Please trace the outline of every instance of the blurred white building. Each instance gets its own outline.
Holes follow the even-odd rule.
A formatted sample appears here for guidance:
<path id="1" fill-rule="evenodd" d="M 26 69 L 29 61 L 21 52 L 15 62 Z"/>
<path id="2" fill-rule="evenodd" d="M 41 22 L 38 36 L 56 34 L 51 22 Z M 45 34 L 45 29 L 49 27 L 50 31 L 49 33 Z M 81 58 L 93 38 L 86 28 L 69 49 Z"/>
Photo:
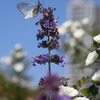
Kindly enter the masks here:
<path id="1" fill-rule="evenodd" d="M 99 19 L 100 21 L 100 9 L 98 5 L 97 6 L 96 2 L 90 1 L 76 0 L 72 0 L 68 5 L 68 10 L 67 8 L 68 12 L 68 19 L 72 20 L 73 21 L 81 21 L 82 19 L 87 17 L 88 18 L 92 21 L 93 21 L 93 22 L 98 20 Z"/>

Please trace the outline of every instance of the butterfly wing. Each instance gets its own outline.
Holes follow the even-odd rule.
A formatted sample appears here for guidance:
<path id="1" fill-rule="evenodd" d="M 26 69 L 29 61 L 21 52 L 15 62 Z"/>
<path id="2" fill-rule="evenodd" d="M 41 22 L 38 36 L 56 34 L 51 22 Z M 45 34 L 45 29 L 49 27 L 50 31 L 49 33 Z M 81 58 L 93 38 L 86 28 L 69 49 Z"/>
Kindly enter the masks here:
<path id="1" fill-rule="evenodd" d="M 38 13 L 42 7 L 42 4 L 41 6 L 40 1 L 38 1 L 38 4 L 32 3 L 26 3 L 22 2 L 24 3 L 19 3 L 17 6 L 21 13 L 25 15 L 26 15 L 24 19 L 33 18 L 31 17 L 35 17 L 39 14 Z"/>
<path id="2" fill-rule="evenodd" d="M 26 15 L 38 4 L 32 3 L 26 3 L 22 2 L 24 3 L 19 3 L 17 6 L 21 13 L 25 15 Z"/>
<path id="3" fill-rule="evenodd" d="M 36 6 L 33 11 L 33 17 L 36 17 L 37 16 L 39 11 L 41 10 L 42 6 L 42 5 L 39 0 L 38 0 L 38 4 Z"/>
<path id="4" fill-rule="evenodd" d="M 42 7 L 41 3 L 40 5 L 39 3 L 33 10 L 33 17 L 36 17 L 38 14 Z"/>
<path id="5" fill-rule="evenodd" d="M 24 18 L 24 19 L 33 18 L 33 9 L 29 11 Z"/>

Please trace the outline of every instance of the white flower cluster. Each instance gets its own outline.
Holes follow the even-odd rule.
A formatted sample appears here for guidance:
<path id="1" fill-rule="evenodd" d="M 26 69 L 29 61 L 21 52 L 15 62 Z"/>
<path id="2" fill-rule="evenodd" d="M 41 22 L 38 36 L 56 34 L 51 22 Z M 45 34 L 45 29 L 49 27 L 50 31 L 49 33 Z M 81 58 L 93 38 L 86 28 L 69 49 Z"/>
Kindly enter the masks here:
<path id="1" fill-rule="evenodd" d="M 88 50 L 88 48 L 90 48 L 93 43 L 92 38 L 90 34 L 87 34 L 86 28 L 88 27 L 88 28 L 90 27 L 91 29 L 91 22 L 89 18 L 85 18 L 80 21 L 73 21 L 69 20 L 64 22 L 63 24 L 62 22 L 62 25 L 58 27 L 58 32 L 59 30 L 60 35 L 65 35 L 64 39 L 65 38 L 66 39 L 60 40 L 63 42 L 64 40 L 65 45 L 67 45 L 66 47 L 68 54 L 73 55 L 75 54 L 77 49 L 80 49 L 81 52 L 81 50 L 84 51 L 84 46 L 86 46 Z M 87 39 L 88 37 L 88 41 Z M 62 44 L 61 45 L 62 47 Z M 81 44 L 83 45 L 80 45 Z"/>
<path id="2" fill-rule="evenodd" d="M 99 56 L 99 55 L 96 51 L 92 51 L 94 52 L 89 53 L 86 59 L 85 64 L 87 66 L 95 62 Z M 94 41 L 98 43 L 100 43 L 100 34 L 94 37 L 93 38 Z"/>
<path id="3" fill-rule="evenodd" d="M 0 58 L 0 62 L 5 64 L 9 66 L 11 63 L 12 65 L 12 62 L 13 58 L 9 56 L 5 57 L 7 56 L 4 56 Z"/>
<path id="4" fill-rule="evenodd" d="M 17 63 L 15 64 L 14 65 L 14 69 L 16 72 L 20 72 L 23 71 L 24 67 L 24 64 L 22 63 Z"/>
<path id="5" fill-rule="evenodd" d="M 84 97 L 77 97 L 72 100 L 90 100 L 88 98 Z"/>
<path id="6" fill-rule="evenodd" d="M 94 52 L 89 53 L 86 59 L 85 64 L 87 66 L 95 62 L 99 56 L 99 55 L 96 51 L 92 51 Z M 100 82 L 100 71 L 99 69 L 96 73 L 94 73 L 93 77 L 92 75 L 92 80 L 95 82 Z M 93 36 L 93 40 L 99 44 L 100 44 L 100 34 L 94 37 Z"/>
<path id="7" fill-rule="evenodd" d="M 74 89 L 73 87 L 65 86 L 61 85 L 60 87 L 59 85 L 59 95 L 64 96 L 74 97 L 76 98 L 72 99 L 75 100 L 90 100 L 88 98 L 84 97 L 76 97 L 75 96 L 79 95 L 78 94 L 78 90 Z"/>
<path id="8" fill-rule="evenodd" d="M 16 44 L 15 47 L 15 49 L 11 51 L 11 54 L 14 58 L 19 59 L 26 57 L 27 53 L 24 51 L 23 50 L 22 46 L 20 44 Z"/>
<path id="9" fill-rule="evenodd" d="M 85 18 L 83 19 L 79 22 L 80 21 L 76 21 L 74 22 L 70 20 L 65 22 L 60 26 L 59 26 L 58 30 L 60 34 L 61 35 L 63 35 L 67 32 L 73 33 L 71 34 L 75 37 L 74 38 L 78 39 L 82 38 L 85 34 L 86 33 L 84 29 L 81 27 L 86 26 L 86 27 L 89 26 L 91 21 L 90 22 L 89 18 Z"/>
<path id="10" fill-rule="evenodd" d="M 59 95 L 64 96 L 74 97 L 74 96 L 78 95 L 78 91 L 75 89 L 71 87 L 67 86 L 66 87 L 62 85 L 60 86 L 59 87 Z"/>

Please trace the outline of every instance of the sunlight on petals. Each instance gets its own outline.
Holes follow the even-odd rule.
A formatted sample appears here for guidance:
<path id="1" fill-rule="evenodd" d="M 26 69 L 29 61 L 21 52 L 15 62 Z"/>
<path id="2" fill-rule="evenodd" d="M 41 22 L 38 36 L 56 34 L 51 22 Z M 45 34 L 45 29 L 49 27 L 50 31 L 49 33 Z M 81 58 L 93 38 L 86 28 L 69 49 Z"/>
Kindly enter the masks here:
<path id="1" fill-rule="evenodd" d="M 100 70 L 99 70 L 92 76 L 92 80 L 95 82 L 100 82 Z"/>
<path id="2" fill-rule="evenodd" d="M 84 97 L 77 97 L 72 100 L 90 100 L 88 98 Z"/>
<path id="3" fill-rule="evenodd" d="M 94 52 L 89 53 L 86 59 L 85 64 L 87 66 L 95 62 L 99 55 L 97 55 L 99 54 L 95 52 L 97 51 L 92 51 Z"/>

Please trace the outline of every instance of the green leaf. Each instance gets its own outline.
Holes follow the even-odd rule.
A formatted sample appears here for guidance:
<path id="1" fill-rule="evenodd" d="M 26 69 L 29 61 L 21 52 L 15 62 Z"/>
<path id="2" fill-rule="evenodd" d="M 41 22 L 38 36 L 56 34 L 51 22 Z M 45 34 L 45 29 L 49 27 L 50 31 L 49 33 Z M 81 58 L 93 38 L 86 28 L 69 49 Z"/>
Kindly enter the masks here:
<path id="1" fill-rule="evenodd" d="M 65 80 L 65 77 L 61 77 L 62 80 Z"/>
<path id="2" fill-rule="evenodd" d="M 86 82 L 86 81 L 85 77 L 81 78 L 80 80 L 82 84 Z"/>
<path id="3" fill-rule="evenodd" d="M 85 89 L 81 89 L 81 93 L 86 96 L 88 96 L 86 97 L 92 96 L 91 93 L 88 88 L 83 88 Z"/>
<path id="4" fill-rule="evenodd" d="M 81 86 L 81 81 L 80 80 L 75 83 L 79 86 Z"/>
<path id="5" fill-rule="evenodd" d="M 90 78 L 87 76 L 86 79 L 87 80 Z"/>
<path id="6" fill-rule="evenodd" d="M 98 89 L 94 84 L 90 86 L 89 89 L 92 95 L 95 96 L 98 94 Z"/>
<path id="7" fill-rule="evenodd" d="M 75 89 L 77 89 L 77 86 L 75 85 L 71 86 Z"/>
<path id="8" fill-rule="evenodd" d="M 66 80 L 70 80 L 70 78 L 66 78 L 65 80 L 68 81 Z"/>

